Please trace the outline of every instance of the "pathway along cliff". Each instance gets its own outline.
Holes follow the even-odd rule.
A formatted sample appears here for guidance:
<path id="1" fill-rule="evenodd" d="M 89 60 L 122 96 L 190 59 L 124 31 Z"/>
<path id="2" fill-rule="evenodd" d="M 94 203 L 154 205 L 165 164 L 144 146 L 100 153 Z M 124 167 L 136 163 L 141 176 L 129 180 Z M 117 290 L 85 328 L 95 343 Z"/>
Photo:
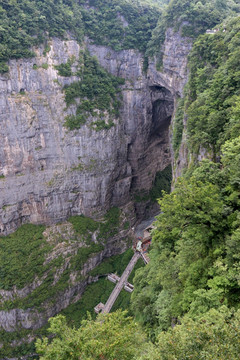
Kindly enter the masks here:
<path id="1" fill-rule="evenodd" d="M 139 252 L 135 252 L 133 256 L 128 265 L 124 271 L 119 281 L 116 285 L 110 296 L 105 305 L 102 311 L 104 313 L 109 313 L 111 310 L 116 300 L 125 284 L 139 258 L 141 257 L 141 254 Z"/>
<path id="2" fill-rule="evenodd" d="M 123 273 L 109 297 L 105 305 L 103 303 L 99 303 L 94 309 L 96 313 L 102 312 L 103 313 L 109 313 L 111 310 L 121 291 L 127 283 L 128 278 L 130 275 L 133 269 L 140 257 L 142 257 L 145 264 L 148 264 L 149 260 L 147 253 L 147 251 L 151 242 L 151 238 L 150 231 L 154 228 L 152 224 L 151 226 L 143 230 L 143 238 L 136 243 L 133 247 L 135 250 L 134 254 Z"/>

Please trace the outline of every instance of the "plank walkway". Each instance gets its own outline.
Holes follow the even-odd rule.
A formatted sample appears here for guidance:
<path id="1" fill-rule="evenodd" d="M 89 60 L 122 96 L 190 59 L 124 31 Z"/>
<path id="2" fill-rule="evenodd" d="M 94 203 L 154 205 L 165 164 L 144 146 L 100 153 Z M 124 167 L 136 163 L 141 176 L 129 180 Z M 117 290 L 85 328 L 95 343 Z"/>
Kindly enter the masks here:
<path id="1" fill-rule="evenodd" d="M 128 265 L 124 271 L 120 279 L 113 290 L 104 307 L 102 311 L 102 313 L 109 313 L 116 300 L 125 284 L 133 269 L 136 263 L 141 256 L 142 255 L 138 252 L 135 252 L 133 256 Z"/>
<path id="2" fill-rule="evenodd" d="M 141 252 L 141 255 L 143 259 L 145 264 L 148 264 L 150 260 L 150 259 L 147 253 L 145 253 Z"/>

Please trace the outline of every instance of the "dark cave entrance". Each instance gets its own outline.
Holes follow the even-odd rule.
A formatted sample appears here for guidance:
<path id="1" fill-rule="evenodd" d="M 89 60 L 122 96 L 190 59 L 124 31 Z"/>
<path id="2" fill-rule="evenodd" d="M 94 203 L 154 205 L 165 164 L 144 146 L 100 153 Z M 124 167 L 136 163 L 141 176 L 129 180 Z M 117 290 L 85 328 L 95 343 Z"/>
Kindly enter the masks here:
<path id="1" fill-rule="evenodd" d="M 159 211 L 159 207 L 157 200 L 161 195 L 161 190 L 170 191 L 171 175 L 171 162 L 170 139 L 169 129 L 174 109 L 174 97 L 168 89 L 157 85 L 150 86 L 151 98 L 151 113 L 149 110 L 148 119 L 148 125 L 144 130 L 145 132 L 144 147 L 138 157 L 137 167 L 132 179 L 131 190 L 134 200 L 137 218 L 141 221 L 142 220 L 157 214 Z"/>
<path id="2" fill-rule="evenodd" d="M 170 91 L 163 87 L 157 86 L 156 85 L 150 87 L 152 94 L 152 117 L 151 130 L 149 136 L 149 140 L 152 141 L 152 137 L 155 138 L 157 137 L 162 138 L 166 130 L 168 131 L 170 125 L 173 112 L 174 108 L 174 100 L 172 95 Z"/>
<path id="3" fill-rule="evenodd" d="M 172 102 L 168 100 L 164 100 L 158 99 L 153 103 L 152 114 L 152 124 L 151 131 L 149 135 L 151 140 L 152 137 L 161 137 L 163 132 L 164 134 L 167 129 L 168 131 L 171 121 L 171 120 L 173 109 L 173 102 Z"/>

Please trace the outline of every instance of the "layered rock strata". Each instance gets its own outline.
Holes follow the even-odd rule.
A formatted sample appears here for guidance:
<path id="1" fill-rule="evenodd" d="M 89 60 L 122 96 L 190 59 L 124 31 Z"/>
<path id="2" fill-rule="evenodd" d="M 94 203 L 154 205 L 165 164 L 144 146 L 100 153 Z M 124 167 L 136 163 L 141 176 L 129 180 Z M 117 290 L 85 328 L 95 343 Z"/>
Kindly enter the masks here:
<path id="1" fill-rule="evenodd" d="M 91 55 L 96 55 L 101 65 L 113 74 L 125 78 L 125 83 L 122 87 L 123 98 L 120 113 L 120 119 L 115 119 L 113 127 L 107 130 L 95 131 L 89 126 L 93 119 L 89 119 L 79 130 L 70 131 L 64 127 L 65 116 L 74 112 L 74 108 L 66 108 L 64 97 L 63 86 L 76 80 L 76 76 L 66 77 L 60 76 L 54 66 L 65 62 L 73 56 L 77 59 L 81 48 L 75 40 L 70 38 L 65 41 L 53 38 L 50 42 L 51 51 L 45 54 L 43 48 L 35 49 L 36 57 L 31 59 L 10 60 L 10 73 L 0 77 L 0 230 L 3 235 L 15 230 L 19 225 L 26 222 L 52 224 L 61 221 L 74 214 L 84 214 L 92 217 L 102 213 L 112 206 L 123 206 L 133 199 L 132 195 L 139 190 L 150 190 L 157 171 L 164 169 L 171 161 L 169 138 L 169 127 L 176 97 L 181 95 L 186 81 L 186 61 L 191 44 L 170 29 L 167 33 L 164 49 L 163 72 L 156 72 L 155 62 L 150 63 L 147 75 L 143 71 L 143 56 L 136 51 L 128 50 L 116 52 L 108 48 L 94 45 L 88 40 L 83 46 L 89 49 Z"/>

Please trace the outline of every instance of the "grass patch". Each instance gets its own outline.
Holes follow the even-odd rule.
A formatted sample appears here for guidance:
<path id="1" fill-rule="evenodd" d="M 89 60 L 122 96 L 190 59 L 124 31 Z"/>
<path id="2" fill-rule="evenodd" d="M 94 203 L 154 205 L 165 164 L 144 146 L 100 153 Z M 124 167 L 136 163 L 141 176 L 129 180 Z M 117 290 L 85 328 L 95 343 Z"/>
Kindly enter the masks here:
<path id="1" fill-rule="evenodd" d="M 106 213 L 104 217 L 104 221 L 100 223 L 98 238 L 99 239 L 106 239 L 115 235 L 116 235 L 119 229 L 120 223 L 120 209 L 116 207 L 113 207 Z"/>
<path id="2" fill-rule="evenodd" d="M 15 285 L 19 289 L 32 282 L 36 276 L 42 276 L 47 268 L 43 264 L 46 254 L 53 248 L 47 243 L 42 234 L 45 228 L 44 226 L 38 226 L 30 224 L 22 226 L 14 233 L 5 237 L 0 237 L 0 289 L 9 290 Z"/>
<path id="3" fill-rule="evenodd" d="M 73 227 L 77 234 L 86 235 L 86 233 L 91 233 L 97 230 L 98 228 L 98 223 L 94 220 L 88 217 L 85 217 L 84 215 L 81 215 L 77 216 L 73 216 L 68 219 L 69 222 L 72 223 Z"/>
<path id="4" fill-rule="evenodd" d="M 44 69 L 47 70 L 49 66 L 48 63 L 44 63 L 40 66 Z"/>
<path id="5" fill-rule="evenodd" d="M 51 48 L 49 44 L 47 44 L 44 49 L 43 54 L 45 57 L 49 51 L 50 53 Z"/>
<path id="6" fill-rule="evenodd" d="M 15 286 L 20 289 L 26 285 L 32 283 L 35 278 L 41 279 L 45 275 L 44 282 L 23 299 L 17 298 L 13 301 L 6 301 L 0 305 L 1 309 L 8 309 L 19 308 L 26 309 L 30 307 L 34 307 L 41 309 L 43 303 L 50 300 L 54 303 L 56 296 L 70 286 L 69 279 L 71 272 L 80 272 L 83 266 L 92 255 L 101 251 L 105 248 L 101 242 L 95 243 L 92 238 L 93 232 L 98 231 L 98 240 L 102 241 L 116 234 L 120 225 L 120 210 L 117 208 L 112 208 L 106 214 L 102 222 L 97 222 L 90 218 L 83 216 L 74 216 L 69 219 L 73 226 L 75 232 L 85 244 L 78 249 L 76 253 L 71 255 L 70 261 L 67 267 L 63 272 L 57 282 L 53 286 L 55 273 L 64 265 L 65 261 L 62 255 L 58 255 L 45 265 L 43 265 L 47 254 L 53 249 L 53 245 L 50 245 L 43 236 L 44 226 L 39 226 L 28 224 L 21 227 L 14 233 L 6 237 L 0 238 L 0 289 L 10 290 Z M 73 240 L 76 241 L 76 235 Z"/>
<path id="7" fill-rule="evenodd" d="M 119 208 L 113 206 L 105 215 L 103 221 L 99 222 L 96 221 L 83 215 L 79 215 L 70 217 L 69 220 L 73 225 L 74 229 L 77 233 L 82 235 L 87 242 L 91 241 L 91 237 L 93 232 L 98 231 L 97 236 L 98 240 L 105 240 L 112 236 L 116 235 L 119 229 L 120 223 L 120 216 L 121 212 Z"/>

